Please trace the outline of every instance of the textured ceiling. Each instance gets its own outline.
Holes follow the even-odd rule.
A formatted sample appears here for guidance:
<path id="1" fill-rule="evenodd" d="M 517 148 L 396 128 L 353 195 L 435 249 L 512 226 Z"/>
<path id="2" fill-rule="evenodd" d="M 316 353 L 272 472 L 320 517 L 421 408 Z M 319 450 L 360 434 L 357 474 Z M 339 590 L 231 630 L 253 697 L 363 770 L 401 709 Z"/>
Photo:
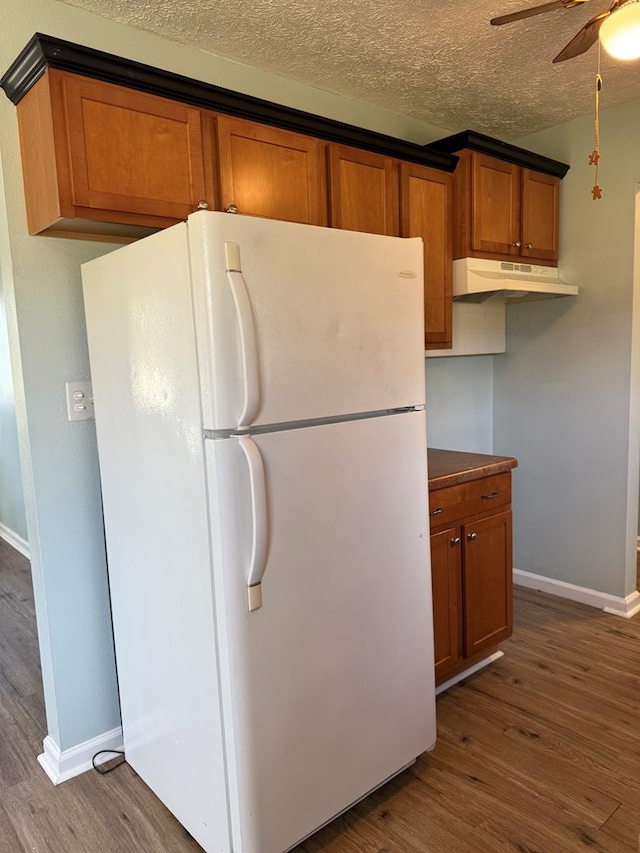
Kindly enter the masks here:
<path id="1" fill-rule="evenodd" d="M 563 9 L 499 27 L 489 26 L 490 18 L 543 2 L 532 0 L 60 0 L 102 16 L 243 63 L 435 125 L 452 132 L 470 128 L 507 141 L 593 112 L 597 45 L 581 57 L 553 65 L 552 60 L 585 22 L 609 6 L 608 0 L 593 0 L 571 9 Z M 640 60 L 629 63 L 611 60 L 603 51 L 601 59 L 602 86 L 601 109 L 640 97 Z"/>

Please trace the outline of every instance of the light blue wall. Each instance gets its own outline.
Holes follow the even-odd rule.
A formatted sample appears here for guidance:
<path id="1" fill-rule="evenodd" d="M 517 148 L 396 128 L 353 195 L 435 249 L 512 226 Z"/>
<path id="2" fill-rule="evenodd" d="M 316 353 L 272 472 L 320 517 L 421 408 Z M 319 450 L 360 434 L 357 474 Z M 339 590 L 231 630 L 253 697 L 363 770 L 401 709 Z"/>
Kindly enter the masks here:
<path id="1" fill-rule="evenodd" d="M 13 539 L 15 535 L 26 542 L 27 530 L 19 452 L 15 406 L 9 349 L 9 343 L 6 310 L 2 284 L 2 271 L 0 267 L 0 529 L 6 537 Z"/>
<path id="2" fill-rule="evenodd" d="M 493 355 L 470 357 L 446 357 L 425 359 L 426 369 L 426 400 L 428 445 L 431 447 L 481 453 L 493 453 Z M 500 448 L 499 454 L 510 455 L 506 448 Z"/>
<path id="3" fill-rule="evenodd" d="M 518 144 L 572 165 L 562 186 L 561 237 L 561 275 L 581 288 L 577 299 L 562 299 L 512 306 L 507 311 L 507 355 L 494 358 L 494 447 L 517 455 L 521 466 L 514 475 L 514 565 L 518 568 L 621 597 L 635 590 L 635 548 L 638 525 L 638 379 L 637 336 L 638 318 L 634 316 L 634 226 L 636 183 L 640 176 L 640 102 L 635 102 L 600 113 L 602 200 L 591 200 L 594 170 L 587 162 L 594 140 L 593 120 L 586 118 L 519 140 Z"/>
<path id="4" fill-rule="evenodd" d="M 7 309 L 9 346 L 15 369 L 14 389 L 17 427 L 21 445 L 27 527 L 30 544 L 49 734 L 63 751 L 118 726 L 119 717 L 107 585 L 94 428 L 92 422 L 68 423 L 65 412 L 64 382 L 89 378 L 89 372 L 81 292 L 80 263 L 113 248 L 104 244 L 27 236 L 15 109 L 3 95 L 0 99 L 0 152 L 5 179 L 6 222 L 0 219 L 0 258 Z M 55 0 L 0 1 L 0 70 L 5 70 L 36 31 L 41 32 L 257 96 L 417 142 L 427 142 L 444 135 L 444 131 L 308 87 L 298 85 L 108 21 Z"/>

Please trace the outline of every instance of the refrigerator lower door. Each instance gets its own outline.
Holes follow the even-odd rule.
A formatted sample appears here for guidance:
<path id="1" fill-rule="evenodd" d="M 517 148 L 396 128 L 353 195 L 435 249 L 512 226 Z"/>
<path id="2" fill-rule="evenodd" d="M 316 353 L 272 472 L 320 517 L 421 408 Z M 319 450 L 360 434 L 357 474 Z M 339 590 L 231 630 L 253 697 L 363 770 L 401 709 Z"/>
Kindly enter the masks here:
<path id="1" fill-rule="evenodd" d="M 234 853 L 283 853 L 434 745 L 436 736 L 425 432 L 424 411 L 252 436 L 263 472 L 256 480 L 238 438 L 208 440 L 207 459 L 212 527 L 213 569 L 233 847 Z M 261 606 L 250 611 L 247 590 L 251 571 L 261 578 Z M 265 561 L 255 568 L 256 549 Z"/>

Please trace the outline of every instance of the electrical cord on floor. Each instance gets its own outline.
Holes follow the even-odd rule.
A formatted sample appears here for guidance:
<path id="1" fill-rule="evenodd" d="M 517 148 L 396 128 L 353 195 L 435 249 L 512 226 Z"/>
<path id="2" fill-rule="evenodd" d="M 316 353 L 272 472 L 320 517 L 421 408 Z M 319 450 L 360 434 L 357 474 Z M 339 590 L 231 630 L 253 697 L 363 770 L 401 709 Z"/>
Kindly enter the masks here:
<path id="1" fill-rule="evenodd" d="M 92 766 L 100 775 L 106 775 L 125 763 L 126 760 L 124 751 L 118 750 L 101 750 L 94 754 L 92 758 Z M 96 764 L 97 757 L 104 754 L 119 755 L 124 756 L 120 761 L 107 769 L 101 769 L 100 765 Z"/>

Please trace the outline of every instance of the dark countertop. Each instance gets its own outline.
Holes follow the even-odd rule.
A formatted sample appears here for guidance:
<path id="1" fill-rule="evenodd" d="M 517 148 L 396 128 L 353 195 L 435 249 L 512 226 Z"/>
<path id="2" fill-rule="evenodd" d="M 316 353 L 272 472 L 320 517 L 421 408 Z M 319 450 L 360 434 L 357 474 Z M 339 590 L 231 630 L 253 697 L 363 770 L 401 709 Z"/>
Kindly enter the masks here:
<path id="1" fill-rule="evenodd" d="M 488 476 L 508 472 L 518 464 L 514 457 L 509 457 L 440 449 L 428 448 L 428 458 L 429 492 Z"/>

